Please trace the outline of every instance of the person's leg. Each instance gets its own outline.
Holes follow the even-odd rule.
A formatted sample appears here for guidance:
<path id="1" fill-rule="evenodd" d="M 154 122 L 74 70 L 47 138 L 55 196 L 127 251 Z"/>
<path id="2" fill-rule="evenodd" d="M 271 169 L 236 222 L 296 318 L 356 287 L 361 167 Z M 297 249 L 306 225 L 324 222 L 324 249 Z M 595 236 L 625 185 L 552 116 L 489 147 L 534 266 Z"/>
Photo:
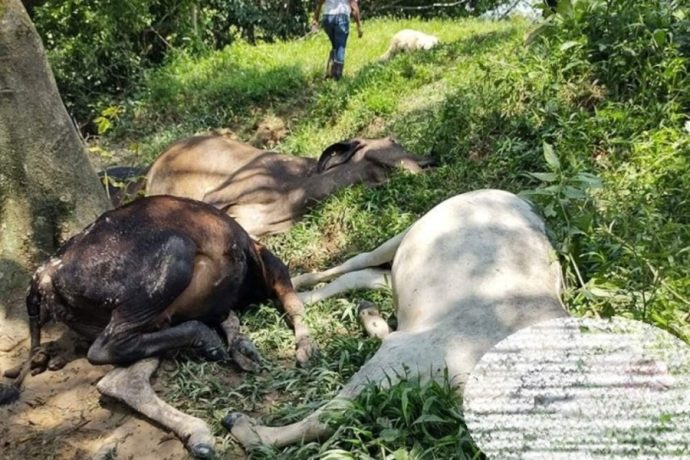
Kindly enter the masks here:
<path id="1" fill-rule="evenodd" d="M 326 78 L 333 78 L 333 68 L 335 53 L 336 46 L 335 37 L 335 33 L 336 25 L 335 16 L 331 15 L 324 15 L 322 22 L 322 26 L 328 37 L 331 43 L 331 49 L 329 53 L 329 57 L 327 65 Z"/>
<path id="2" fill-rule="evenodd" d="M 349 31 L 349 17 L 346 15 L 337 15 L 335 18 L 334 37 L 332 41 L 334 49 L 333 78 L 339 80 L 342 76 L 345 57 L 345 52 Z"/>
<path id="3" fill-rule="evenodd" d="M 328 60 L 326 72 L 326 78 L 330 78 L 332 77 L 333 69 L 334 51 L 335 50 L 331 49 Z"/>

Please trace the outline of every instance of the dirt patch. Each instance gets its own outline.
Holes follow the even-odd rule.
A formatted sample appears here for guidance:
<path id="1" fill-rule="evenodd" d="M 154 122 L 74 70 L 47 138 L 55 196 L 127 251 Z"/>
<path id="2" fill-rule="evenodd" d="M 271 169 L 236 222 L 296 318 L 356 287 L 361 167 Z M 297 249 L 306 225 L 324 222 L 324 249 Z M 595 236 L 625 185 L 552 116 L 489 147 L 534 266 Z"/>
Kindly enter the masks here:
<path id="1" fill-rule="evenodd" d="M 248 142 L 258 148 L 272 148 L 281 141 L 288 135 L 289 131 L 284 120 L 274 115 L 266 115 L 260 122 L 255 125 L 255 131 L 250 140 Z"/>
<path id="2" fill-rule="evenodd" d="M 84 343 L 63 327 L 57 326 L 47 331 L 46 340 L 55 340 L 59 348 L 66 350 L 63 355 L 70 361 L 62 370 L 27 377 L 20 400 L 10 405 L 0 407 L 0 458 L 7 460 L 20 459 L 85 459 L 100 458 L 169 460 L 191 458 L 181 442 L 175 435 L 153 424 L 145 418 L 134 413 L 122 404 L 101 398 L 95 384 L 113 367 L 109 366 L 92 366 L 84 357 Z M 26 355 L 28 346 L 25 340 L 10 351 L 0 353 L 0 371 L 10 368 L 20 363 Z M 153 385 L 158 391 L 163 384 L 166 376 L 164 370 L 159 370 L 160 374 Z"/>

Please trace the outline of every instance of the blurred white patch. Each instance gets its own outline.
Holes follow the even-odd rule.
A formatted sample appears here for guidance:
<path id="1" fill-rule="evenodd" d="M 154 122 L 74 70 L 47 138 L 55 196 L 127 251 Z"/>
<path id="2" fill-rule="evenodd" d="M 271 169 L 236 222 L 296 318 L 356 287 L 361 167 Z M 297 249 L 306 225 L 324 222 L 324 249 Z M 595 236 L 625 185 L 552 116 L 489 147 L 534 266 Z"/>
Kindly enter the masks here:
<path id="1" fill-rule="evenodd" d="M 690 438 L 690 346 L 660 329 L 641 322 L 618 318 L 608 320 L 585 318 L 567 318 L 543 322 L 517 332 L 499 343 L 482 357 L 465 386 L 464 403 L 466 423 L 476 444 L 492 459 L 524 458 L 529 459 L 598 459 L 627 458 L 632 451 L 635 458 L 689 458 L 690 448 L 686 440 Z"/>

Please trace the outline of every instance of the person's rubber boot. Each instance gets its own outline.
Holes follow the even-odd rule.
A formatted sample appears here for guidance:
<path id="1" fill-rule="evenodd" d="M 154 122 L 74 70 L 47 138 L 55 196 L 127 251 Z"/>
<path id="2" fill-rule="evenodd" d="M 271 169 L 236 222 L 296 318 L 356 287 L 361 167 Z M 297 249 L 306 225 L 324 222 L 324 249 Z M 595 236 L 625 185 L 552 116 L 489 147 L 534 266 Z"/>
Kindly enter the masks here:
<path id="1" fill-rule="evenodd" d="M 344 64 L 335 62 L 333 63 L 332 72 L 333 78 L 337 81 L 341 79 L 343 71 L 343 65 Z"/>
<path id="2" fill-rule="evenodd" d="M 331 59 L 333 58 L 329 58 L 327 65 L 326 75 L 325 75 L 324 79 L 328 79 L 333 78 L 333 69 L 334 61 Z"/>

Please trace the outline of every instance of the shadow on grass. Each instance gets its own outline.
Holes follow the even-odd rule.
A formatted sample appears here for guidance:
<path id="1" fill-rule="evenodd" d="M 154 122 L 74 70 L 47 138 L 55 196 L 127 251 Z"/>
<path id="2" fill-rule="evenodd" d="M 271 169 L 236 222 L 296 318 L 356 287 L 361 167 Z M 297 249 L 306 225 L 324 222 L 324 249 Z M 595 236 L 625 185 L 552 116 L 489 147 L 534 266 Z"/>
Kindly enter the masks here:
<path id="1" fill-rule="evenodd" d="M 120 140 L 126 137 L 139 138 L 153 135 L 163 126 L 186 126 L 190 134 L 199 129 L 213 127 L 236 127 L 249 120 L 255 119 L 260 115 L 276 105 L 278 114 L 292 112 L 305 105 L 304 101 L 312 95 L 314 89 L 310 82 L 309 77 L 301 67 L 296 65 L 282 66 L 266 70 L 246 65 L 232 63 L 232 67 L 224 70 L 217 69 L 189 84 L 180 81 L 182 77 L 165 75 L 162 82 L 157 83 L 138 112 L 146 114 L 139 119 L 135 117 L 123 120 L 120 131 L 115 133 L 114 140 Z M 219 77 L 218 73 L 227 75 Z"/>

